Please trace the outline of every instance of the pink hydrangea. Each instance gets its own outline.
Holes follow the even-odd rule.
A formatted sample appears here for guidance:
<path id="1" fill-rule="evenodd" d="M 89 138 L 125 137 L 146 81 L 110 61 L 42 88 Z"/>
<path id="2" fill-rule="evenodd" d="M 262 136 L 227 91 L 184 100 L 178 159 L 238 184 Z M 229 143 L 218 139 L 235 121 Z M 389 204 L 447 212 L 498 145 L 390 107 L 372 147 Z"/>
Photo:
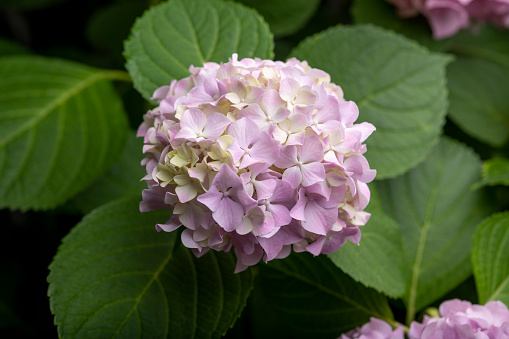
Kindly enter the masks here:
<path id="1" fill-rule="evenodd" d="M 367 222 L 370 215 L 364 209 L 370 200 L 370 192 L 366 184 L 374 179 L 376 171 L 371 169 L 363 155 L 366 151 L 365 140 L 376 129 L 368 123 L 355 124 L 359 113 L 355 102 L 344 100 L 341 88 L 331 82 L 328 74 L 294 58 L 285 62 L 256 59 L 239 59 L 235 53 L 229 62 L 221 64 L 209 62 L 200 67 L 190 67 L 190 76 L 157 89 L 152 97 L 158 101 L 158 106 L 145 114 L 137 135 L 144 137 L 145 166 L 148 189 L 144 190 L 140 210 L 171 209 L 174 213 L 167 221 L 157 225 L 155 229 L 171 232 L 183 225 L 182 242 L 199 257 L 210 250 L 228 251 L 233 247 L 237 257 L 237 272 L 257 263 L 262 257 L 266 261 L 287 256 L 291 251 L 307 251 L 315 255 L 333 253 L 348 240 L 358 244 L 360 237 L 359 227 Z"/>
<path id="2" fill-rule="evenodd" d="M 442 303 L 439 309 L 441 318 L 432 318 L 425 315 L 422 323 L 412 322 L 408 335 L 410 339 L 509 339 L 509 310 L 501 301 L 492 301 L 483 306 L 481 305 L 472 305 L 470 302 L 453 299 Z"/>
<path id="3" fill-rule="evenodd" d="M 397 329 L 393 330 L 391 326 L 386 322 L 382 320 L 372 317 L 369 322 L 365 324 L 361 327 L 353 330 L 345 334 L 343 334 L 337 339 L 404 339 L 404 332 L 402 327 L 398 327 Z"/>
<path id="4" fill-rule="evenodd" d="M 491 23 L 497 26 L 505 28 L 509 28 L 509 0 L 386 0 L 397 7 L 397 12 L 400 17 L 407 18 L 421 14 L 425 16 L 428 20 L 432 30 L 434 38 L 438 40 L 452 36 L 461 30 L 470 26 L 472 22 L 477 23 Z"/>

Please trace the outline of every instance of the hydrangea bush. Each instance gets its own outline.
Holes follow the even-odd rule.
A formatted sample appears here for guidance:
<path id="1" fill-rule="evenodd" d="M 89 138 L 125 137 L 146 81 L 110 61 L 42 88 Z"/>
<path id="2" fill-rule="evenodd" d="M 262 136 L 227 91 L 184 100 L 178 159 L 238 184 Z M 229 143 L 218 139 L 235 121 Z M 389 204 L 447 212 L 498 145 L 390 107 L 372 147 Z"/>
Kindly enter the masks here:
<path id="1" fill-rule="evenodd" d="M 441 338 L 509 339 L 509 95 L 509 55 L 508 2 L 504 0 L 160 0 L 84 1 L 77 12 L 69 0 L 3 0 L 0 9 L 0 97 L 0 198 L 4 264 L 0 297 L 0 337 L 119 338 L 269 339 L 274 338 L 402 339 Z M 70 40 L 46 22 L 60 22 Z"/>
<path id="2" fill-rule="evenodd" d="M 367 184 L 374 179 L 376 171 L 371 169 L 365 157 L 366 147 L 363 143 L 375 129 L 371 123 L 354 124 L 360 114 L 354 101 L 344 101 L 342 89 L 331 81 L 328 74 L 294 58 L 285 62 L 247 58 L 240 60 L 235 53 L 229 61 L 221 64 L 207 63 L 201 67 L 190 66 L 190 76 L 157 89 L 152 97 L 160 104 L 144 116 L 144 121 L 138 130 L 138 136 L 143 136 L 145 158 L 142 163 L 147 171 L 146 182 L 149 188 L 143 191 L 142 212 L 163 208 L 172 210 L 174 215 L 165 223 L 157 224 L 156 229 L 171 232 L 183 225 L 182 242 L 199 257 L 209 250 L 228 251 L 234 247 L 237 258 L 237 272 L 255 264 L 264 256 L 265 261 L 288 256 L 292 245 L 296 252 L 307 251 L 315 255 L 334 253 L 347 239 L 359 244 L 360 236 L 359 227 L 365 225 L 371 215 L 363 210 L 369 202 L 370 194 Z"/>

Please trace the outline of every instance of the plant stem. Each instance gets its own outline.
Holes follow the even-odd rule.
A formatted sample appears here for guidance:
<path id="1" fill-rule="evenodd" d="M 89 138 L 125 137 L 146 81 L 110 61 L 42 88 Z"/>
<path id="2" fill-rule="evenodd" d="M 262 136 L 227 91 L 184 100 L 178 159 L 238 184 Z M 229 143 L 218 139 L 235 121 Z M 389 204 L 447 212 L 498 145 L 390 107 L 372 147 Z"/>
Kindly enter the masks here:
<path id="1" fill-rule="evenodd" d="M 131 79 L 129 74 L 125 71 L 119 70 L 106 70 L 103 72 L 106 78 L 113 80 L 128 82 L 132 82 L 132 79 Z"/>

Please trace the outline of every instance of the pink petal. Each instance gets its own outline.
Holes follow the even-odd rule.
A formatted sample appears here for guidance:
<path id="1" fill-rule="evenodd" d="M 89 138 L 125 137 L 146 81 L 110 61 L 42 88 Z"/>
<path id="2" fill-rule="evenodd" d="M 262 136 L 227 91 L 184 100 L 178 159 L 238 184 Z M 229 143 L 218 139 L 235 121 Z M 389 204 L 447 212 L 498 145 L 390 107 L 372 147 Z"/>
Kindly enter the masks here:
<path id="1" fill-rule="evenodd" d="M 241 158 L 245 155 L 245 152 L 243 148 L 242 149 L 235 138 L 230 146 L 228 146 L 228 150 L 232 156 L 232 159 L 235 164 L 239 162 Z"/>
<path id="2" fill-rule="evenodd" d="M 292 218 L 290 215 L 290 211 L 285 206 L 281 205 L 272 204 L 267 207 L 267 209 L 272 215 L 274 219 L 274 226 L 277 227 L 288 225 L 291 222 Z"/>
<path id="3" fill-rule="evenodd" d="M 275 226 L 273 217 L 270 213 L 266 212 L 264 212 L 263 211 L 264 215 L 263 223 L 257 227 L 253 229 L 253 234 L 258 237 L 264 237 L 273 231 Z"/>
<path id="4" fill-rule="evenodd" d="M 298 187 L 302 181 L 302 175 L 301 170 L 298 166 L 294 166 L 294 167 L 287 168 L 283 174 L 283 178 L 282 179 L 288 182 L 292 187 L 294 189 Z"/>
<path id="5" fill-rule="evenodd" d="M 358 154 L 354 154 L 344 160 L 344 166 L 347 171 L 352 173 L 351 176 L 354 180 L 358 180 L 367 183 L 371 182 L 375 178 L 376 174 L 376 170 L 369 169 L 369 164 L 363 155 Z"/>
<path id="6" fill-rule="evenodd" d="M 271 204 L 281 204 L 290 208 L 295 204 L 294 193 L 292 186 L 288 182 L 281 180 L 277 180 L 277 186 L 269 200 L 270 200 Z"/>
<path id="7" fill-rule="evenodd" d="M 341 102 L 339 105 L 341 121 L 344 125 L 348 127 L 352 126 L 355 121 L 357 120 L 359 113 L 359 111 L 357 105 L 352 101 L 347 101 L 345 102 Z"/>
<path id="8" fill-rule="evenodd" d="M 266 238 L 259 238 L 259 242 L 267 254 L 266 261 L 268 261 L 272 260 L 277 257 L 278 253 L 279 254 L 283 247 L 283 239 L 280 237 L 272 236 L 274 237 Z"/>
<path id="9" fill-rule="evenodd" d="M 258 141 L 255 142 L 251 148 L 249 155 L 260 162 L 266 162 L 270 164 L 274 164 L 278 159 L 280 155 L 280 143 L 274 139 L 265 132 L 261 132 Z"/>
<path id="10" fill-rule="evenodd" d="M 209 191 L 205 193 L 198 196 L 197 200 L 201 203 L 208 207 L 212 212 L 216 211 L 219 208 L 221 200 L 223 199 L 223 194 L 218 191 L 216 187 L 217 186 L 212 185 L 209 190 Z"/>
<path id="11" fill-rule="evenodd" d="M 156 229 L 159 233 L 162 230 L 166 232 L 171 232 L 179 228 L 182 224 L 179 219 L 179 215 L 172 215 L 172 217 L 164 224 L 156 224 Z"/>
<path id="12" fill-rule="evenodd" d="M 230 232 L 234 231 L 238 227 L 242 220 L 244 213 L 244 209 L 242 205 L 236 202 L 229 198 L 223 198 L 220 202 L 219 207 L 212 215 L 214 219 L 225 231 Z"/>
<path id="13" fill-rule="evenodd" d="M 209 212 L 205 213 L 201 208 L 193 204 L 188 204 L 186 209 L 179 217 L 181 223 L 188 228 L 193 230 L 199 227 L 209 228 L 213 221 L 211 217 L 211 213 Z"/>
<path id="14" fill-rule="evenodd" d="M 331 230 L 338 216 L 338 208 L 331 208 L 327 209 L 323 208 L 314 202 L 310 201 L 305 209 L 305 220 L 301 221 L 303 228 L 308 231 L 316 234 L 325 235 Z"/>
<path id="15" fill-rule="evenodd" d="M 188 229 L 187 229 L 182 232 L 181 237 L 182 243 L 188 248 L 195 248 L 199 250 L 201 250 L 202 247 L 194 241 L 193 236 L 193 231 Z"/>
<path id="16" fill-rule="evenodd" d="M 323 146 L 319 137 L 315 135 L 306 136 L 304 140 L 304 144 L 301 146 L 297 146 L 298 150 L 298 156 L 299 160 L 303 163 L 320 162 L 323 160 Z"/>
<path id="17" fill-rule="evenodd" d="M 227 126 L 231 123 L 230 119 L 222 114 L 218 113 L 211 113 L 207 118 L 206 124 L 203 131 L 203 135 L 208 139 L 216 140 L 224 131 Z"/>
<path id="18" fill-rule="evenodd" d="M 228 134 L 232 136 L 237 142 L 240 147 L 245 150 L 249 147 L 252 142 L 258 138 L 260 131 L 257 124 L 248 118 L 242 118 L 231 124 L 228 128 Z"/>
<path id="19" fill-rule="evenodd" d="M 283 107 L 277 110 L 277 111 L 272 118 L 272 122 L 277 123 L 278 123 L 285 120 L 286 119 L 291 115 L 291 111 L 286 108 L 283 108 Z"/>
<path id="20" fill-rule="evenodd" d="M 295 105 L 311 105 L 315 103 L 316 99 L 316 95 L 307 90 L 303 89 L 301 90 L 300 90 L 295 100 Z"/>
<path id="21" fill-rule="evenodd" d="M 206 120 L 207 118 L 205 114 L 200 110 L 195 108 L 191 108 L 186 110 L 182 116 L 180 123 L 181 128 L 187 128 L 197 133 L 202 131 L 206 124 Z"/>
<path id="22" fill-rule="evenodd" d="M 260 103 L 260 108 L 265 112 L 267 116 L 273 119 L 276 114 L 281 108 L 285 108 L 286 102 L 282 100 L 278 92 L 273 89 L 269 89 L 264 95 Z"/>
<path id="23" fill-rule="evenodd" d="M 279 94 L 283 100 L 288 101 L 290 102 L 294 100 L 301 86 L 296 80 L 290 78 L 286 78 L 281 81 L 280 86 Z"/>
<path id="24" fill-rule="evenodd" d="M 339 101 L 334 96 L 328 95 L 326 103 L 324 107 L 317 111 L 313 118 L 320 122 L 325 122 L 333 120 L 336 121 L 340 121 L 340 114 Z"/>
<path id="25" fill-rule="evenodd" d="M 195 132 L 188 128 L 183 128 L 176 133 L 174 137 L 176 139 L 184 139 L 188 140 L 195 141 L 198 136 L 198 133 Z"/>
<path id="26" fill-rule="evenodd" d="M 367 122 L 362 122 L 364 123 L 357 124 L 350 128 L 349 131 L 353 131 L 351 130 L 357 131 L 361 133 L 360 142 L 364 142 L 376 129 L 373 125 Z"/>
<path id="27" fill-rule="evenodd" d="M 266 199 L 270 197 L 271 197 L 276 187 L 277 182 L 273 179 L 271 179 L 267 180 L 255 181 L 253 184 L 255 188 L 257 195 L 257 200 Z"/>
<path id="28" fill-rule="evenodd" d="M 250 119 L 254 122 L 259 126 L 261 126 L 267 123 L 267 117 L 258 104 L 250 104 L 250 105 L 240 111 L 238 115 L 238 119 L 244 118 L 245 117 Z"/>
<path id="29" fill-rule="evenodd" d="M 247 93 L 247 89 L 245 85 L 241 81 L 236 78 L 232 78 L 231 81 L 230 88 L 231 92 L 232 92 L 238 95 L 239 98 L 243 99 L 246 97 Z"/>
<path id="30" fill-rule="evenodd" d="M 469 18 L 467 9 L 462 5 L 453 1 L 443 0 L 430 0 L 426 2 L 426 15 L 432 28 L 434 39 L 442 39 L 453 35 L 462 29 L 467 27 L 469 23 Z"/>
<path id="31" fill-rule="evenodd" d="M 304 221 L 305 219 L 305 208 L 308 202 L 308 199 L 305 193 L 306 193 L 306 188 L 300 188 L 298 194 L 298 200 L 296 204 L 290 211 L 290 216 L 295 219 L 298 220 Z"/>
<path id="32" fill-rule="evenodd" d="M 222 164 L 217 174 L 211 184 L 216 187 L 223 192 L 227 191 L 228 188 L 233 187 L 238 187 L 242 186 L 242 182 L 236 173 L 226 164 Z"/>
<path id="33" fill-rule="evenodd" d="M 304 186 L 309 186 L 319 182 L 325 180 L 325 172 L 323 164 L 319 163 L 308 163 L 310 164 L 305 164 L 301 166 L 302 184 Z"/>
<path id="34" fill-rule="evenodd" d="M 297 156 L 297 147 L 295 146 L 286 146 L 281 148 L 279 159 L 275 162 L 275 166 L 279 167 L 277 168 L 285 169 L 296 165 L 298 161 Z"/>

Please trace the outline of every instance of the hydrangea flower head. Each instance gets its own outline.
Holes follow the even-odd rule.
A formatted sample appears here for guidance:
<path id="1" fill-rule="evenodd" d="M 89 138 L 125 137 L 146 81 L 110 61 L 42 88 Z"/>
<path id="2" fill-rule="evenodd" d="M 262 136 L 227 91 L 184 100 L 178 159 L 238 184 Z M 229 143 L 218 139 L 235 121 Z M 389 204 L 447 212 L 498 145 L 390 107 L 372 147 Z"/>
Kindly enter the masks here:
<path id="1" fill-rule="evenodd" d="M 427 18 L 432 29 L 434 38 L 438 40 L 452 36 L 461 30 L 470 26 L 471 22 L 478 23 L 490 23 L 503 28 L 509 28 L 509 0 L 386 0 L 397 7 L 397 13 L 401 18 L 406 18 L 422 14 Z"/>
<path id="2" fill-rule="evenodd" d="M 265 261 L 287 256 L 291 251 L 307 251 L 315 255 L 333 253 L 348 240 L 358 244 L 360 237 L 359 227 L 367 222 L 370 216 L 364 209 L 371 198 L 367 183 L 374 179 L 376 171 L 371 169 L 364 156 L 367 148 L 363 143 L 375 129 L 370 123 L 354 124 L 360 112 L 353 101 L 345 101 L 341 88 L 331 82 L 328 74 L 294 58 L 286 62 L 256 59 L 241 59 L 235 53 L 229 62 L 221 64 L 209 62 L 200 67 L 190 67 L 190 76 L 157 89 L 152 97 L 158 101 L 158 106 L 146 113 L 137 134 L 144 137 L 145 158 L 142 163 L 148 173 L 144 178 L 149 188 L 143 191 L 140 210 L 171 209 L 173 213 L 170 219 L 155 226 L 157 230 L 171 232 L 183 225 L 182 242 L 199 257 L 209 250 L 228 251 L 233 247 L 237 257 L 237 272 L 257 263 L 263 257 Z"/>
<path id="3" fill-rule="evenodd" d="M 422 323 L 412 322 L 408 335 L 410 339 L 481 339 L 509 339 L 509 310 L 501 301 L 491 301 L 484 305 L 472 305 L 471 302 L 454 299 L 441 303 L 439 310 L 441 318 L 433 318 L 425 315 Z"/>
<path id="4" fill-rule="evenodd" d="M 397 329 L 393 330 L 391 326 L 386 322 L 382 320 L 372 317 L 369 322 L 365 324 L 361 327 L 355 329 L 345 334 L 343 334 L 337 339 L 404 339 L 404 332 L 402 327 L 398 327 Z"/>

